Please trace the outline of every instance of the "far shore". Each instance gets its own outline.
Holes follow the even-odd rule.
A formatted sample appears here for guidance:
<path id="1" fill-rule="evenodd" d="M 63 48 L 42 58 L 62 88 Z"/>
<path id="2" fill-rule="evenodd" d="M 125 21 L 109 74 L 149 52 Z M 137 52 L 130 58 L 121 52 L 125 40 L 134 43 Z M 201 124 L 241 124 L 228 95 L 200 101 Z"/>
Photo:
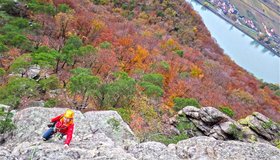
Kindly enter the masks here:
<path id="1" fill-rule="evenodd" d="M 218 11 L 208 6 L 206 6 L 205 7 L 204 2 L 210 3 L 208 1 L 204 0 L 193 0 L 197 2 L 215 14 L 226 21 L 231 24 L 235 27 L 242 32 L 256 41 L 263 46 L 268 50 L 270 51 L 275 55 L 279 57 L 280 57 L 280 52 L 277 52 L 271 48 L 271 47 L 264 43 L 265 42 L 260 41 L 251 35 L 243 29 L 242 29 L 240 25 L 237 24 L 232 20 L 224 15 L 219 14 Z"/>

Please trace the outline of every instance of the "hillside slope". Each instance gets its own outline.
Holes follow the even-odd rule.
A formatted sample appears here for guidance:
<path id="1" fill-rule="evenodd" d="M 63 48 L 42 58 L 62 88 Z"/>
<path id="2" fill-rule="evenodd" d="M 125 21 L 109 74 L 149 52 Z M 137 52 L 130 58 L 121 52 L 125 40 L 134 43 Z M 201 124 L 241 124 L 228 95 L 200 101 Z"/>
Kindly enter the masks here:
<path id="1" fill-rule="evenodd" d="M 231 108 L 235 113 L 233 118 L 243 118 L 255 111 L 260 112 L 276 121 L 280 120 L 280 108 L 279 87 L 271 84 L 269 85 L 261 82 L 233 62 L 228 56 L 224 55 L 222 49 L 214 42 L 198 14 L 183 0 L 144 1 L 124 0 L 119 1 L 79 0 L 44 0 L 20 1 L 16 3 L 10 0 L 2 0 L 0 27 L 0 51 L 1 56 L 0 65 L 0 103 L 9 105 L 15 108 L 25 108 L 39 103 L 47 107 L 59 106 L 76 108 L 84 111 L 89 110 L 110 109 L 117 110 L 136 132 L 160 131 L 165 129 L 162 122 L 165 117 L 174 114 L 173 108 L 182 102 L 198 106 L 212 106 L 218 108 Z M 278 87 L 278 94 L 270 90 Z"/>

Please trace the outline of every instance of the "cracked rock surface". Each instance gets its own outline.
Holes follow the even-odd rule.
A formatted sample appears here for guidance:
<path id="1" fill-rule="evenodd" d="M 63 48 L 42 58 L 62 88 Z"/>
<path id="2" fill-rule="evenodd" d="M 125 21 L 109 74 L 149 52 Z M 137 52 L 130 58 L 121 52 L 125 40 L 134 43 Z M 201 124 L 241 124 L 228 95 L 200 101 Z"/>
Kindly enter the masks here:
<path id="1" fill-rule="evenodd" d="M 96 160 L 151 160 L 149 159 L 158 160 L 201 159 L 234 159 L 238 160 L 243 159 L 273 159 L 277 160 L 280 159 L 280 152 L 277 148 L 267 144 L 259 143 L 252 144 L 248 143 L 233 141 L 223 141 L 208 137 L 196 137 L 181 141 L 176 144 L 171 144 L 167 146 L 158 142 L 147 142 L 139 143 L 133 132 L 129 127 L 122 119 L 118 113 L 114 111 L 91 111 L 83 114 L 79 111 L 75 111 L 75 126 L 73 138 L 68 149 L 63 148 L 64 140 L 57 140 L 54 138 L 46 142 L 42 141 L 41 137 L 43 133 L 47 128 L 46 126 L 51 118 L 64 112 L 67 109 L 59 108 L 52 108 L 32 107 L 16 112 L 13 119 L 17 127 L 6 142 L 0 146 L 0 160 L 24 160 L 28 159 L 37 160 L 50 160 L 63 159 L 72 160 L 76 159 L 87 160 L 91 159 Z"/>

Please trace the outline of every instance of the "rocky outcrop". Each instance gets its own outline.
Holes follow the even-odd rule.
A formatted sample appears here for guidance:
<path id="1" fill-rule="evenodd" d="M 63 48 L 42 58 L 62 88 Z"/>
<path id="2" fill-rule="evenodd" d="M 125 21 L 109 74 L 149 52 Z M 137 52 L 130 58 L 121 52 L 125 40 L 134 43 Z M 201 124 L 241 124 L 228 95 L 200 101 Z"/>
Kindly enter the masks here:
<path id="1" fill-rule="evenodd" d="M 214 160 L 212 159 L 219 160 L 228 160 L 226 159 L 235 160 L 247 159 L 254 160 L 276 160 L 280 158 L 279 151 L 272 146 L 267 144 L 258 143 L 254 144 L 246 143 L 235 141 L 227 141 L 215 140 L 214 138 L 204 137 L 195 137 L 190 139 L 181 141 L 177 143 L 176 148 L 176 154 L 182 159 L 199 159 Z"/>
<path id="2" fill-rule="evenodd" d="M 129 148 L 128 152 L 133 154 L 135 157 L 135 158 L 143 160 L 153 160 L 157 159 L 162 160 L 177 160 L 181 159 L 176 155 L 176 152 L 173 152 L 163 144 L 158 142 L 145 142 L 136 145 Z"/>
<path id="3" fill-rule="evenodd" d="M 244 119 L 242 119 L 239 121 L 242 125 L 247 126 L 263 138 L 269 141 L 277 139 L 280 139 L 280 126 L 267 117 L 258 112 L 254 112 L 252 115 L 248 116 Z"/>
<path id="4" fill-rule="evenodd" d="M 50 118 L 58 115 L 64 113 L 65 109 L 61 108 L 51 108 L 53 109 L 38 107 L 31 107 L 17 112 L 14 116 L 14 121 L 17 127 L 17 128 L 13 133 L 13 137 L 6 142 L 0 149 L 1 150 L 0 159 L 56 159 L 135 159 L 133 155 L 126 152 L 125 148 L 131 145 L 137 144 L 137 140 L 130 128 L 115 111 L 89 112 L 83 114 L 79 111 L 75 111 L 75 126 L 73 138 L 69 149 L 63 149 L 63 140 L 58 140 L 54 138 L 46 142 L 42 141 L 41 135 L 47 128 Z"/>
<path id="5" fill-rule="evenodd" d="M 253 113 L 253 115 L 250 115 L 244 119 L 239 120 L 238 122 L 232 119 L 228 116 L 216 109 L 212 107 L 205 107 L 200 109 L 192 106 L 187 106 L 180 111 L 179 111 L 177 116 L 186 116 L 188 120 L 196 126 L 198 130 L 199 130 L 206 136 L 212 137 L 219 140 L 236 140 L 248 142 L 261 142 L 270 143 L 275 146 L 275 142 L 280 140 L 280 126 L 267 117 L 257 112 Z M 175 117 L 173 117 L 173 124 L 177 125 L 174 122 Z"/>
<path id="6" fill-rule="evenodd" d="M 26 72 L 26 76 L 31 79 L 36 78 L 34 77 L 38 76 L 41 70 L 40 66 L 38 65 L 33 65 L 31 66 L 30 66 Z"/>
<path id="7" fill-rule="evenodd" d="M 252 144 L 241 142 L 215 140 L 214 138 L 206 137 L 196 137 L 181 141 L 176 144 L 171 144 L 167 146 L 158 142 L 149 142 L 139 143 L 137 139 L 129 127 L 115 111 L 95 111 L 87 112 L 83 114 L 79 111 L 75 111 L 75 126 L 73 139 L 68 149 L 63 149 L 63 140 L 59 140 L 55 138 L 45 142 L 41 140 L 42 133 L 46 130 L 50 118 L 62 113 L 66 110 L 62 108 L 52 108 L 32 107 L 16 112 L 13 119 L 17 127 L 13 132 L 13 136 L 0 146 L 0 160 L 7 160 L 44 159 L 48 160 L 63 159 L 72 160 L 77 159 L 86 160 L 90 159 L 97 160 L 113 159 L 120 160 L 151 160 L 168 160 L 191 159 L 265 159 L 280 159 L 280 150 L 270 145 L 258 143 Z"/>

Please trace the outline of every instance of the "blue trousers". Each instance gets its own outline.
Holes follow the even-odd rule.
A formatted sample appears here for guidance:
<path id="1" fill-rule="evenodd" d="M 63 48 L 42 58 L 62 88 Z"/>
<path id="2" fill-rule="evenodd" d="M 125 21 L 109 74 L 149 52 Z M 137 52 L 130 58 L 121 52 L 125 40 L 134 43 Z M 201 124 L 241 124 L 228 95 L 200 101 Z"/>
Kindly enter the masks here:
<path id="1" fill-rule="evenodd" d="M 44 138 L 47 140 L 51 138 L 52 138 L 52 136 L 54 133 L 54 127 L 50 127 L 43 135 L 43 139 Z"/>

